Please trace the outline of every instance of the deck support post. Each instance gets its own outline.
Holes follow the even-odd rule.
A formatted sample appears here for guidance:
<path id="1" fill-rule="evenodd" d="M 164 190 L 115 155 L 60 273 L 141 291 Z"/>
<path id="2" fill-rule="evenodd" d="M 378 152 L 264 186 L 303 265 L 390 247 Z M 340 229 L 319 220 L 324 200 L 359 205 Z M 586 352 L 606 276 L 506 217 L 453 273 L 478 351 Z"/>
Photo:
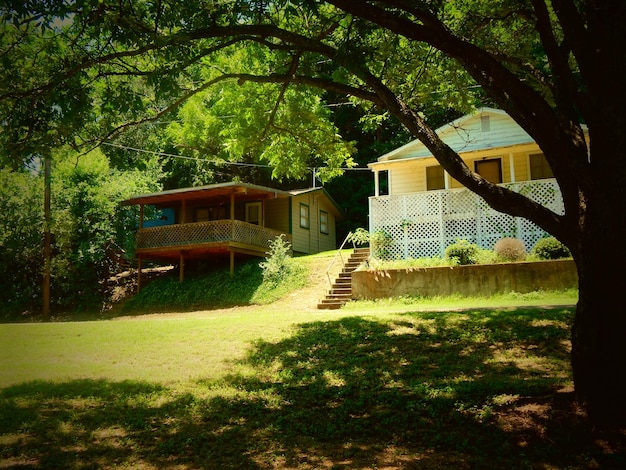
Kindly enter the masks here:
<path id="1" fill-rule="evenodd" d="M 137 285 L 137 293 L 141 292 L 142 282 L 142 259 L 141 255 L 138 255 L 137 258 L 138 264 Z"/>
<path id="2" fill-rule="evenodd" d="M 184 280 L 184 264 L 185 262 L 184 257 L 184 253 L 181 251 L 179 254 L 179 281 L 181 284 Z"/>
<path id="3" fill-rule="evenodd" d="M 230 272 L 231 278 L 234 274 L 234 267 L 235 263 L 234 261 L 235 255 L 234 251 L 231 250 L 230 253 Z"/>

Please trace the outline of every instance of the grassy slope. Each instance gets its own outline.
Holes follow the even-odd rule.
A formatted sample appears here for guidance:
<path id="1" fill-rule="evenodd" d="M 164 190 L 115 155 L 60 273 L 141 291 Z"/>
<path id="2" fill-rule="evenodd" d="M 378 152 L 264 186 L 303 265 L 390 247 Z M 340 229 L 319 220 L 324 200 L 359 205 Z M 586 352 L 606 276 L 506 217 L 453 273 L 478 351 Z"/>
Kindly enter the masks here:
<path id="1" fill-rule="evenodd" d="M 428 303 L 397 302 L 355 303 L 339 311 L 321 311 L 314 308 L 327 284 L 326 271 L 331 254 L 302 258 L 310 267 L 309 283 L 270 305 L 152 314 L 148 311 L 104 321 L 0 325 L 0 460 L 6 468 L 177 468 L 433 468 L 614 468 L 623 463 L 624 444 L 613 436 L 590 431 L 573 400 L 569 361 L 569 333 L 573 311 L 571 307 L 486 308 L 451 311 L 450 305 L 468 305 L 468 299 L 441 299 Z M 555 298 L 482 299 L 482 303 L 551 303 Z"/>

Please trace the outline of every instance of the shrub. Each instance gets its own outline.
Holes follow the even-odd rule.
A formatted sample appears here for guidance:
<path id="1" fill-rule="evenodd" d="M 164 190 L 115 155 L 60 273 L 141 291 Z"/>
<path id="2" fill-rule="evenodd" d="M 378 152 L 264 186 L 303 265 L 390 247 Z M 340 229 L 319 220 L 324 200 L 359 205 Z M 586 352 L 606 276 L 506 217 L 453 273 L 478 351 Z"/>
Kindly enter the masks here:
<path id="1" fill-rule="evenodd" d="M 291 244 L 285 239 L 285 235 L 283 234 L 279 235 L 271 242 L 269 251 L 265 260 L 258 264 L 263 269 L 263 277 L 264 281 L 274 284 L 277 284 L 285 278 L 289 272 L 289 264 L 291 257 Z"/>
<path id="2" fill-rule="evenodd" d="M 374 258 L 382 260 L 390 260 L 392 257 L 390 249 L 393 243 L 393 239 L 391 235 L 381 230 L 376 232 L 370 236 L 370 244 L 373 254 Z"/>
<path id="3" fill-rule="evenodd" d="M 520 261 L 525 259 L 526 251 L 524 243 L 516 238 L 509 237 L 498 240 L 494 246 L 495 253 L 502 259 L 506 261 Z"/>
<path id="4" fill-rule="evenodd" d="M 540 259 L 547 260 L 566 258 L 571 256 L 569 249 L 554 237 L 546 237 L 537 241 L 532 251 L 535 256 Z"/>
<path id="5" fill-rule="evenodd" d="M 356 246 L 365 245 L 369 243 L 370 239 L 369 233 L 366 229 L 362 228 L 357 228 L 354 232 L 350 232 L 347 238 L 347 241 L 352 243 Z"/>
<path id="6" fill-rule="evenodd" d="M 444 253 L 446 258 L 455 261 L 455 264 L 463 265 L 472 264 L 476 264 L 478 256 L 481 250 L 479 246 L 464 239 L 460 239 L 446 248 Z"/>

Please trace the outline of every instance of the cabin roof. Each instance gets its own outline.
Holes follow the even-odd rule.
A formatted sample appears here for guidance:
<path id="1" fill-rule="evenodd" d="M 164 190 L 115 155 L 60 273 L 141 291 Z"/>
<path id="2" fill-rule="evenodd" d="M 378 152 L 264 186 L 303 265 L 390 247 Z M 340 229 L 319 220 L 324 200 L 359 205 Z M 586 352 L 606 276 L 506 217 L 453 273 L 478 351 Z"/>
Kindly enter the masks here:
<path id="1" fill-rule="evenodd" d="M 336 216 L 342 218 L 343 218 L 343 214 L 341 208 L 325 189 L 326 188 L 320 187 L 316 187 L 312 188 L 307 188 L 288 191 L 291 195 L 296 196 L 309 193 L 318 192 L 322 192 L 331 203 L 332 203 L 336 210 Z"/>
<path id="2" fill-rule="evenodd" d="M 123 205 L 140 205 L 144 204 L 159 205 L 184 200 L 194 200 L 212 197 L 228 196 L 234 194 L 241 198 L 255 199 L 269 197 L 290 197 L 289 192 L 272 188 L 240 182 L 228 182 L 195 187 L 181 188 L 134 196 L 122 202 Z"/>
<path id="3" fill-rule="evenodd" d="M 325 196 L 333 205 L 336 209 L 336 215 L 340 217 L 343 215 L 340 207 L 323 187 L 299 189 L 286 191 L 253 184 L 238 182 L 228 182 L 195 187 L 181 188 L 134 196 L 126 200 L 122 201 L 122 205 L 144 205 L 148 204 L 152 205 L 161 206 L 184 200 L 196 200 L 210 198 L 229 197 L 234 193 L 239 200 L 244 199 L 256 200 L 266 198 L 285 198 L 315 192 L 322 192 Z"/>

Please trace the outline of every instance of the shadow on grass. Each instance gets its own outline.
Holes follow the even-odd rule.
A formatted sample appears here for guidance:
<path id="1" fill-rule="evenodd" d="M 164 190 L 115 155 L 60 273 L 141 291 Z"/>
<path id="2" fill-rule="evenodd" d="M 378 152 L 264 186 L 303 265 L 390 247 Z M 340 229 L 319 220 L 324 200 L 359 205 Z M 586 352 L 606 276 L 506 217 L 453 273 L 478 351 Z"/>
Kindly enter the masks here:
<path id="1" fill-rule="evenodd" d="M 8 388 L 0 392 L 0 456 L 5 468 L 260 468 L 508 468 L 625 468 L 623 434 L 599 434 L 589 429 L 566 387 L 570 384 L 568 341 L 572 310 L 555 309 L 542 312 L 471 312 L 460 314 L 405 314 L 392 323 L 357 317 L 299 325 L 291 336 L 276 343 L 258 341 L 244 360 L 233 365 L 233 374 L 216 381 L 199 381 L 190 390 L 144 383 L 79 380 L 61 383 L 34 382 Z"/>

